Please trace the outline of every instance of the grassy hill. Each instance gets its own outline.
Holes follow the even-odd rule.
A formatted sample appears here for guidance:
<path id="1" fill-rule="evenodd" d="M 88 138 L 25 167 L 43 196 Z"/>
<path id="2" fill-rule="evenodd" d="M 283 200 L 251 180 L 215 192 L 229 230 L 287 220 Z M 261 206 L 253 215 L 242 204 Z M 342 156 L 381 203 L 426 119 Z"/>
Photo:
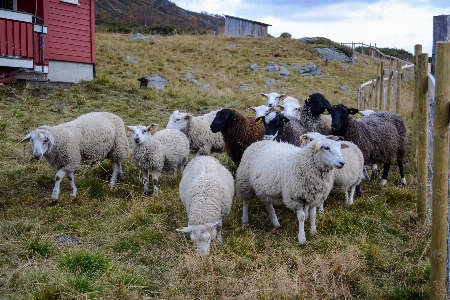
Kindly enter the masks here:
<path id="1" fill-rule="evenodd" d="M 187 224 L 187 217 L 178 195 L 178 179 L 164 172 L 160 180 L 161 197 L 143 196 L 142 173 L 132 164 L 130 156 L 124 163 L 125 179 L 119 181 L 114 190 L 107 189 L 112 167 L 108 161 L 81 168 L 74 174 L 79 196 L 71 198 L 68 179 L 62 182 L 59 203 L 48 206 L 56 172 L 44 161 L 35 161 L 31 156 L 29 144 L 18 144 L 24 136 L 39 125 L 55 125 L 91 111 L 110 111 L 122 117 L 126 125 L 159 123 L 164 128 L 172 111 L 178 109 L 199 115 L 220 108 L 229 107 L 241 110 L 264 103 L 257 93 L 275 91 L 303 99 L 313 92 L 321 92 L 332 102 L 356 106 L 356 87 L 375 76 L 378 62 L 364 55 L 357 55 L 354 63 L 346 64 L 319 59 L 312 49 L 318 45 L 304 45 L 289 39 L 213 36 L 183 36 L 157 37 L 161 42 L 130 41 L 130 35 L 112 34 L 97 34 L 97 76 L 94 81 L 81 83 L 65 89 L 25 89 L 19 86 L 0 90 L 0 213 L 0 294 L 3 299 L 309 299 L 428 299 L 430 228 L 419 223 L 416 214 L 415 174 L 410 172 L 408 158 L 405 158 L 408 188 L 401 188 L 398 169 L 393 165 L 386 187 L 374 182 L 362 182 L 363 195 L 347 208 L 342 194 L 331 194 L 325 205 L 325 211 L 317 215 L 317 233 L 311 236 L 306 223 L 307 243 L 300 247 L 297 242 L 298 225 L 296 215 L 284 207 L 275 207 L 282 227 L 274 230 L 260 200 L 253 201 L 250 206 L 248 226 L 241 225 L 242 202 L 235 199 L 231 213 L 223 222 L 223 245 L 212 249 L 210 257 L 201 259 L 187 236 L 174 230 Z M 271 87 L 265 86 L 264 78 L 280 79 L 277 74 L 263 70 L 269 61 L 286 65 L 291 74 Z M 137 79 L 157 74 L 168 80 L 164 90 L 140 88 Z M 405 81 L 403 85 L 402 116 L 410 123 L 413 81 Z M 322 66 L 323 77 L 305 77 L 289 67 L 310 63 Z M 233 173 L 237 169 L 225 153 L 218 157 Z M 58 243 L 62 234 L 79 238 L 79 243 Z M 185 78 L 190 71 L 200 84 L 210 83 L 209 91 Z M 260 71 L 249 71 L 249 64 L 259 64 Z M 130 63 L 125 56 L 132 56 L 139 64 Z M 235 89 L 244 83 L 249 90 Z M 348 87 L 350 91 L 339 89 L 338 85 Z"/>

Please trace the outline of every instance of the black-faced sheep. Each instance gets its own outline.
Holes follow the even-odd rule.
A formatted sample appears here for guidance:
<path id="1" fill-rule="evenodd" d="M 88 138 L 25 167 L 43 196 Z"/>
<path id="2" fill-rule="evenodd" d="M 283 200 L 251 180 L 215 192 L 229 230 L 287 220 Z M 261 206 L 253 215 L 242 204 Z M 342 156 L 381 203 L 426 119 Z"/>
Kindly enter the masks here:
<path id="1" fill-rule="evenodd" d="M 356 114 L 360 110 L 353 108 L 348 108 L 341 104 L 334 106 L 328 110 L 332 117 L 332 128 L 333 134 L 344 137 L 344 139 L 352 142 L 357 145 L 362 152 L 364 157 L 364 164 L 373 164 L 380 163 L 384 164 L 381 185 L 386 184 L 389 170 L 392 159 L 396 157 L 400 173 L 402 185 L 406 185 L 406 181 L 404 173 L 403 161 L 402 160 L 406 152 L 407 141 L 406 132 L 406 125 L 400 115 L 391 113 L 386 111 L 373 113 L 364 117 L 364 121 L 358 121 L 349 116 Z"/>
<path id="2" fill-rule="evenodd" d="M 233 109 L 226 108 L 217 112 L 216 116 L 211 124 L 210 128 L 213 133 L 221 132 L 222 134 L 225 145 L 225 150 L 235 164 L 239 166 L 243 154 L 246 148 L 254 142 L 262 140 L 264 136 L 264 126 L 255 122 L 254 118 L 245 116 Z"/>
<path id="3" fill-rule="evenodd" d="M 114 114 L 106 112 L 93 112 L 81 116 L 72 121 L 54 126 L 41 126 L 31 132 L 22 139 L 21 142 L 30 139 L 32 143 L 33 157 L 38 160 L 44 157 L 54 169 L 58 169 L 55 178 L 55 185 L 52 192 L 52 198 L 55 202 L 59 198 L 61 180 L 67 175 L 70 181 L 71 191 L 70 195 L 75 197 L 77 193 L 74 177 L 74 173 L 81 165 L 101 161 L 108 158 L 112 164 L 113 170 L 110 182 L 110 188 L 114 187 L 118 175 L 123 175 L 121 162 L 127 158 L 129 154 L 129 145 L 124 124 L 121 118 Z"/>

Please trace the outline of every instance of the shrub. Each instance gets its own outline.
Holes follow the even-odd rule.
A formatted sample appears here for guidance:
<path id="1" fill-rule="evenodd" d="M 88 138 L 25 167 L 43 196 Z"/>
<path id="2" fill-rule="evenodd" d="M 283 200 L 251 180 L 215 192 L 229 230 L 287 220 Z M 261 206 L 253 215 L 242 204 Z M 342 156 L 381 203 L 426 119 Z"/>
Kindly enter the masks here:
<path id="1" fill-rule="evenodd" d="M 293 36 L 291 34 L 287 32 L 283 32 L 280 36 L 280 38 L 285 38 L 289 39 Z"/>

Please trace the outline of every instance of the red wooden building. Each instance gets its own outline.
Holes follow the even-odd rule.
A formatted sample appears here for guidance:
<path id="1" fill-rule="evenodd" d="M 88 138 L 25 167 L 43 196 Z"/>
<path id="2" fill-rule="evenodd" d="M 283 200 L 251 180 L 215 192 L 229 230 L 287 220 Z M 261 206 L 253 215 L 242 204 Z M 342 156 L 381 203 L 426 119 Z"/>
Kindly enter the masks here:
<path id="1" fill-rule="evenodd" d="M 94 0 L 0 0 L 0 82 L 12 78 L 53 82 L 78 82 L 82 80 L 92 80 L 95 75 L 96 54 L 95 49 L 95 27 Z"/>

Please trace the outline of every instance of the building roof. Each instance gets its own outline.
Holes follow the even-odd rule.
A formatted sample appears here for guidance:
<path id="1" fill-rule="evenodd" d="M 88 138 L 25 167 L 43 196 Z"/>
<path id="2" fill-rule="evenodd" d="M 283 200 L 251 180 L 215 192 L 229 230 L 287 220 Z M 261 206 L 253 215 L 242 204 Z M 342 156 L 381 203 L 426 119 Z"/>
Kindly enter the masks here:
<path id="1" fill-rule="evenodd" d="M 272 25 L 260 22 L 255 21 L 242 18 L 234 17 L 235 16 L 223 15 L 227 18 L 232 18 L 241 20 L 245 21 L 259 24 L 267 26 L 272 26 Z"/>

